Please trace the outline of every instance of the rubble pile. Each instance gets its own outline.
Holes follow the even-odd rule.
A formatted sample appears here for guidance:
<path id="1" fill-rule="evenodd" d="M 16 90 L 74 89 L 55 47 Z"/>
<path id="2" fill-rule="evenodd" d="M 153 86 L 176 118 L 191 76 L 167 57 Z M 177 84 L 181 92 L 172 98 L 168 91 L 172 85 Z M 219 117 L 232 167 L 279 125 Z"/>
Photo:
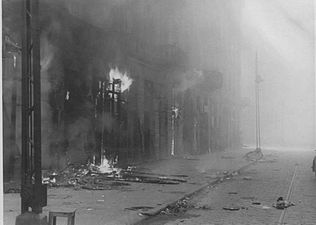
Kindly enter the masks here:
<path id="1" fill-rule="evenodd" d="M 194 205 L 189 202 L 189 198 L 187 197 L 184 198 L 178 201 L 174 204 L 168 207 L 159 214 L 170 215 L 172 215 L 181 213 L 185 213 L 188 210 L 195 207 L 194 206 Z"/>
<path id="2" fill-rule="evenodd" d="M 168 176 L 163 174 L 158 174 L 147 172 L 141 171 L 137 171 L 137 167 L 128 167 L 124 169 L 116 168 L 102 165 L 97 165 L 90 163 L 86 165 L 74 165 L 72 164 L 63 170 L 59 171 L 54 171 L 46 172 L 43 177 L 42 182 L 52 187 L 73 187 L 76 189 L 103 190 L 112 189 L 115 187 L 126 186 L 130 185 L 130 182 L 152 183 L 157 184 L 164 184 L 175 185 L 187 181 L 182 177 L 178 177 L 178 175 L 172 175 Z"/>
<path id="3" fill-rule="evenodd" d="M 54 187 L 73 187 L 76 189 L 84 188 L 89 189 L 93 189 L 97 190 L 108 189 L 108 186 L 112 184 L 106 180 L 109 179 L 104 180 L 102 176 L 97 171 L 95 167 L 91 164 L 87 165 L 75 165 L 71 164 L 63 170 L 59 171 L 48 172 L 48 173 L 44 175 L 43 182 L 48 185 Z M 114 172 L 107 175 L 111 177 L 115 176 Z"/>
<path id="4" fill-rule="evenodd" d="M 295 205 L 293 202 L 286 201 L 283 197 L 279 197 L 276 202 L 276 203 L 273 204 L 273 207 L 277 209 L 282 209 L 282 210 Z"/>

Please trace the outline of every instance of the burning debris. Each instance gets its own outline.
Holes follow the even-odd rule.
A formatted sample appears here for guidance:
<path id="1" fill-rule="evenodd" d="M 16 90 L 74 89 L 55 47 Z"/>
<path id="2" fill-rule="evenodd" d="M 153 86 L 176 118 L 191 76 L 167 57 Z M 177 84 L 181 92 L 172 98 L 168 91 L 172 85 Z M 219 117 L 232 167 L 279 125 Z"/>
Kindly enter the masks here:
<path id="1" fill-rule="evenodd" d="M 105 174 L 119 174 L 121 169 L 115 167 L 118 161 L 118 160 L 117 156 L 115 159 L 109 160 L 104 156 L 106 155 L 102 155 L 101 160 L 101 164 L 99 165 L 95 165 L 95 162 L 91 163 L 89 166 L 91 171 L 96 173 Z"/>
<path id="2" fill-rule="evenodd" d="M 172 175 L 168 176 L 163 174 L 157 174 L 148 172 L 138 171 L 136 167 L 128 167 L 124 169 L 118 168 L 115 167 L 117 160 L 108 160 L 103 155 L 100 166 L 93 163 L 89 163 L 85 165 L 74 165 L 72 164 L 63 170 L 58 172 L 54 171 L 46 174 L 43 178 L 42 182 L 49 185 L 53 187 L 73 187 L 76 189 L 81 189 L 79 188 L 94 190 L 103 190 L 112 189 L 119 186 L 126 186 L 130 185 L 129 182 L 147 183 L 160 184 L 165 184 L 174 185 L 186 182 L 186 180 L 176 175 Z"/>

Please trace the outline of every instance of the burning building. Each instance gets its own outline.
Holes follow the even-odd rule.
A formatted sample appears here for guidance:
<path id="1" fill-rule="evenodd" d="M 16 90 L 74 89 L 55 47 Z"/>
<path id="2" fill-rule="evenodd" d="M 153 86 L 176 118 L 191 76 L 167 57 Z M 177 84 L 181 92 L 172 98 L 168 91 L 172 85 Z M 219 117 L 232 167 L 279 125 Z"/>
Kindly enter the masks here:
<path id="1" fill-rule="evenodd" d="M 226 17 L 215 21 L 212 30 L 214 37 L 204 37 L 198 29 L 200 15 L 195 15 L 189 1 L 182 2 L 177 0 L 168 2 L 162 1 L 105 1 L 100 5 L 95 1 L 40 1 L 41 50 L 42 120 L 42 135 L 43 167 L 48 168 L 62 168 L 68 163 L 100 162 L 104 156 L 122 165 L 134 162 L 139 162 L 146 158 L 160 159 L 171 155 L 190 154 L 200 154 L 232 146 L 238 142 L 238 87 L 234 87 L 240 73 L 239 62 L 231 59 L 239 54 L 236 44 L 239 37 L 233 40 L 228 38 L 230 30 L 235 26 L 231 20 L 231 25 L 220 31 L 218 27 L 228 21 Z M 4 63 L 4 85 L 11 90 L 4 93 L 4 108 L 9 110 L 4 114 L 5 152 L 9 158 L 17 159 L 20 154 L 20 94 L 18 89 L 20 72 L 19 64 L 21 57 L 12 42 L 19 46 L 19 19 L 20 1 L 6 0 L 4 4 L 4 26 L 4 38 L 14 36 L 17 41 L 7 42 L 16 52 L 3 48 L 6 56 Z M 230 10 L 232 2 L 227 4 L 225 9 L 220 9 L 218 1 L 212 1 L 211 5 L 221 10 Z M 215 46 L 202 46 L 202 42 L 210 38 Z M 214 17 L 227 14 L 214 11 Z M 187 14 L 197 16 L 188 21 Z M 187 29 L 188 22 L 192 26 L 192 30 Z M 197 37 L 201 42 L 196 42 Z"/>

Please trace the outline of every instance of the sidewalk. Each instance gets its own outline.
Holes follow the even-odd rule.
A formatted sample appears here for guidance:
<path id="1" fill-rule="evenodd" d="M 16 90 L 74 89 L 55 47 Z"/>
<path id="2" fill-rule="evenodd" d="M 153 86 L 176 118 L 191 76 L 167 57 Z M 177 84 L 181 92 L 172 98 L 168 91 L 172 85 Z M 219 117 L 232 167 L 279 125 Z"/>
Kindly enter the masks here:
<path id="1" fill-rule="evenodd" d="M 216 180 L 225 173 L 235 171 L 249 164 L 250 163 L 242 158 L 250 149 L 242 149 L 229 151 L 217 152 L 205 155 L 171 159 L 150 163 L 143 164 L 141 167 L 148 169 L 150 172 L 168 175 L 186 175 L 187 182 L 173 185 L 142 183 L 132 183 L 128 186 L 115 187 L 110 190 L 75 190 L 72 188 L 48 188 L 48 206 L 43 209 L 43 214 L 47 214 L 50 209 L 57 209 L 60 211 L 72 209 L 77 209 L 75 221 L 75 225 L 85 225 L 89 224 L 93 225 L 118 224 L 133 224 L 147 217 L 140 212 L 147 212 L 154 213 L 171 203 L 176 201 L 184 196 L 197 190 L 209 183 Z M 20 212 L 20 194 L 4 194 L 4 224 L 9 225 L 15 224 L 15 218 Z M 132 207 L 137 207 L 134 211 Z"/>

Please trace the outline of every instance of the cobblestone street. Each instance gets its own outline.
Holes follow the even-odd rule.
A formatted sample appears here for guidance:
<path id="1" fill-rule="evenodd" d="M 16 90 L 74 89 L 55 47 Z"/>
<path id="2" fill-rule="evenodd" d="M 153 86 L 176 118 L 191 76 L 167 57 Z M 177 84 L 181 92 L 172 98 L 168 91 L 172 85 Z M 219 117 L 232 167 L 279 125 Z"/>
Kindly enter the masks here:
<path id="1" fill-rule="evenodd" d="M 313 151 L 264 151 L 264 158 L 254 165 L 248 168 L 239 174 L 219 184 L 214 187 L 210 187 L 202 193 L 192 198 L 187 200 L 187 209 L 174 214 L 165 212 L 155 218 L 146 221 L 142 224 L 162 224 L 171 225 L 180 224 L 191 225 L 236 224 L 283 224 L 304 225 L 316 223 L 316 179 L 311 170 L 311 164 L 313 155 Z M 289 200 L 296 205 L 285 209 L 283 222 L 281 216 L 283 210 L 279 210 L 273 207 L 273 205 L 279 197 L 286 198 L 296 165 L 297 165 L 296 175 L 294 179 L 291 198 Z"/>
<path id="2" fill-rule="evenodd" d="M 68 211 L 76 208 L 76 225 L 84 225 L 91 224 L 95 225 L 114 224 L 132 224 L 145 218 L 139 215 L 143 207 L 159 212 L 160 208 L 181 198 L 184 194 L 189 193 L 203 186 L 208 182 L 214 181 L 225 172 L 238 170 L 239 168 L 249 164 L 242 156 L 249 150 L 245 149 L 235 150 L 220 152 L 215 152 L 207 155 L 173 159 L 147 163 L 142 164 L 141 167 L 156 174 L 184 174 L 187 182 L 181 183 L 177 185 L 153 184 L 149 183 L 136 183 L 132 182 L 127 186 L 114 188 L 107 190 L 97 190 L 75 189 L 71 187 L 65 188 L 58 188 L 52 187 L 48 189 L 48 205 L 43 210 L 44 214 L 48 215 L 48 211 L 57 209 L 61 211 Z M 4 195 L 4 224 L 7 225 L 15 224 L 16 217 L 20 212 L 20 193 L 9 193 Z M 144 209 L 147 213 L 149 211 Z"/>

